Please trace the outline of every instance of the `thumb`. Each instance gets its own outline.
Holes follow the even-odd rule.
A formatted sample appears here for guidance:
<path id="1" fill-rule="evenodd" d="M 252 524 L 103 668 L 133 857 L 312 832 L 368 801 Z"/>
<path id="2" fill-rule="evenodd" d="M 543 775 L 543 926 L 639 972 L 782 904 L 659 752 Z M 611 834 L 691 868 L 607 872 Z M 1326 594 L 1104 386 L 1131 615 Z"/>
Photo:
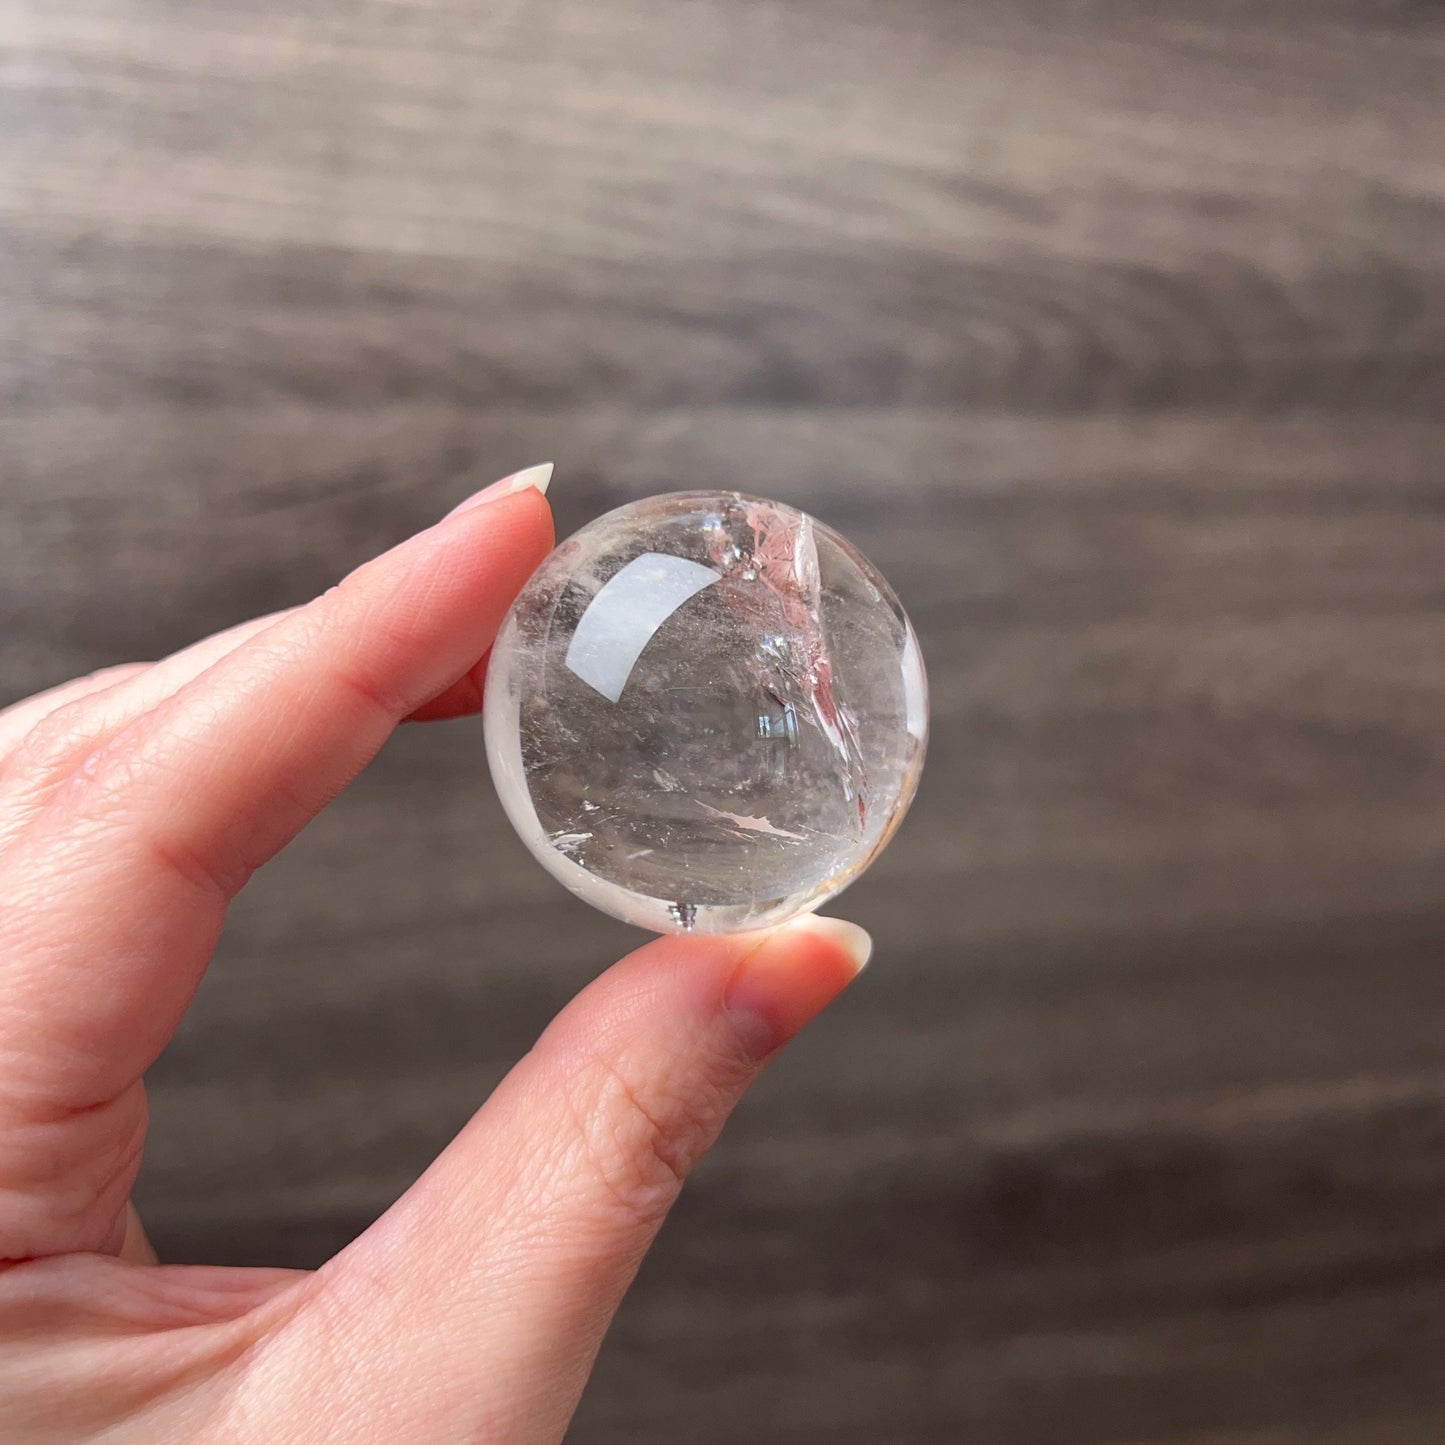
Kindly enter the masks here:
<path id="1" fill-rule="evenodd" d="M 662 938 L 638 951 L 591 985 L 559 1017 L 425 1176 L 382 1220 L 308 1282 L 298 1307 L 258 1363 L 274 1384 L 304 1375 L 295 1354 L 358 1365 L 322 1388 L 341 1392 L 317 1416 L 348 1423 L 347 1439 L 372 1439 L 383 1422 L 391 1442 L 463 1438 L 532 1443 L 560 1440 L 611 1317 L 682 1184 L 766 1060 L 852 980 L 872 947 L 864 930 L 839 920 L 810 917 L 770 932 L 705 939 Z"/>

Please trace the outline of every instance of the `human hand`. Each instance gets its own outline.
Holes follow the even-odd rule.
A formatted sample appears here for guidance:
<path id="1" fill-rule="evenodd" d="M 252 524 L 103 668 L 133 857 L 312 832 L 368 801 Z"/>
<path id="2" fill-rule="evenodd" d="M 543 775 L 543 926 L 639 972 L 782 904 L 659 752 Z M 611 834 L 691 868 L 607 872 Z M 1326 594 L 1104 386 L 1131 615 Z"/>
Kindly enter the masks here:
<path id="1" fill-rule="evenodd" d="M 174 1031 L 213 951 L 229 902 L 242 885 L 364 766 L 400 720 L 459 716 L 479 707 L 486 650 L 509 603 L 551 544 L 551 515 L 531 473 L 498 484 L 305 607 L 240 626 L 155 664 L 110 669 L 0 712 L 0 1260 L 0 1441 L 47 1442 L 504 1442 L 519 1445 L 560 1440 L 614 1310 L 686 1177 L 765 1060 L 850 981 L 867 957 L 867 936 L 850 924 L 814 918 L 765 934 L 655 941 L 607 972 L 569 1005 L 417 1184 L 372 1228 L 317 1272 L 156 1265 L 129 1201 L 147 1125 L 142 1076 Z"/>

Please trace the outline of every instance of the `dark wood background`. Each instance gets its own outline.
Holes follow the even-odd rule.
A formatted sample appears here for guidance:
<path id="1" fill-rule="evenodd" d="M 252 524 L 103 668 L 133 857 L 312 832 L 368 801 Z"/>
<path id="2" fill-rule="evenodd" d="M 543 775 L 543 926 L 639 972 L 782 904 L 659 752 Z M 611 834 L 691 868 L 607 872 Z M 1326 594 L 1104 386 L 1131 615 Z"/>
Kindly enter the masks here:
<path id="1" fill-rule="evenodd" d="M 564 531 L 622 500 L 680 486 L 742 486 L 808 506 L 853 537 L 896 582 L 921 631 L 935 689 L 935 744 L 917 809 L 896 845 L 840 905 L 878 936 L 871 974 L 770 1073 L 694 1184 L 619 1319 L 573 1433 L 594 1445 L 1006 1442 L 1011 1445 L 1435 1445 L 1445 1434 L 1445 14 L 1433 3 L 994 0 L 311 0 L 0 0 L 0 701 L 303 598 L 496 474 L 551 456 Z M 504 827 L 472 723 L 409 731 L 244 897 L 190 1021 L 153 1076 L 154 1131 L 139 1202 L 169 1258 L 316 1263 L 366 1225 L 421 1169 L 562 1002 L 633 938 L 559 893 Z"/>

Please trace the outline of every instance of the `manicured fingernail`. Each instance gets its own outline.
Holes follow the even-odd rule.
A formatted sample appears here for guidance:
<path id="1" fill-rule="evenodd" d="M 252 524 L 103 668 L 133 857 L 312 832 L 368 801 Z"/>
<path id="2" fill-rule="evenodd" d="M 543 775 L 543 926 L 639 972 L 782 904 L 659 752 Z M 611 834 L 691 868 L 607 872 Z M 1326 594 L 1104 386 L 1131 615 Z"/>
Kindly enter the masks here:
<path id="1" fill-rule="evenodd" d="M 871 957 L 873 943 L 865 929 L 841 919 L 809 916 L 774 930 L 738 965 L 724 992 L 724 1002 L 747 1048 L 759 1058 L 766 1057 L 793 1037 L 855 978 Z"/>
<path id="2" fill-rule="evenodd" d="M 461 503 L 448 515 L 453 516 L 481 505 L 486 504 L 531 488 L 545 495 L 550 484 L 554 468 L 552 463 L 548 462 L 525 469 L 500 480 L 490 485 Z"/>

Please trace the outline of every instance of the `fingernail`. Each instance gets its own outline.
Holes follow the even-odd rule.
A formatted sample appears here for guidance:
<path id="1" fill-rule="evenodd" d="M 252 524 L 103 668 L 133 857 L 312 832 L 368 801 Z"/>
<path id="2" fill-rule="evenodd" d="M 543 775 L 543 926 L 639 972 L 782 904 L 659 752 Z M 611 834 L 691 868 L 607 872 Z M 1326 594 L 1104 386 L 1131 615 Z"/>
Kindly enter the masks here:
<path id="1" fill-rule="evenodd" d="M 748 1050 L 760 1059 L 768 1056 L 794 1036 L 858 975 L 871 957 L 873 945 L 869 934 L 856 924 L 839 919 L 809 916 L 774 930 L 740 962 L 724 990 L 724 1004 Z"/>
<path id="2" fill-rule="evenodd" d="M 492 484 L 465 500 L 447 515 L 453 516 L 476 507 L 530 489 L 546 495 L 555 467 L 549 462 L 524 469 Z"/>

